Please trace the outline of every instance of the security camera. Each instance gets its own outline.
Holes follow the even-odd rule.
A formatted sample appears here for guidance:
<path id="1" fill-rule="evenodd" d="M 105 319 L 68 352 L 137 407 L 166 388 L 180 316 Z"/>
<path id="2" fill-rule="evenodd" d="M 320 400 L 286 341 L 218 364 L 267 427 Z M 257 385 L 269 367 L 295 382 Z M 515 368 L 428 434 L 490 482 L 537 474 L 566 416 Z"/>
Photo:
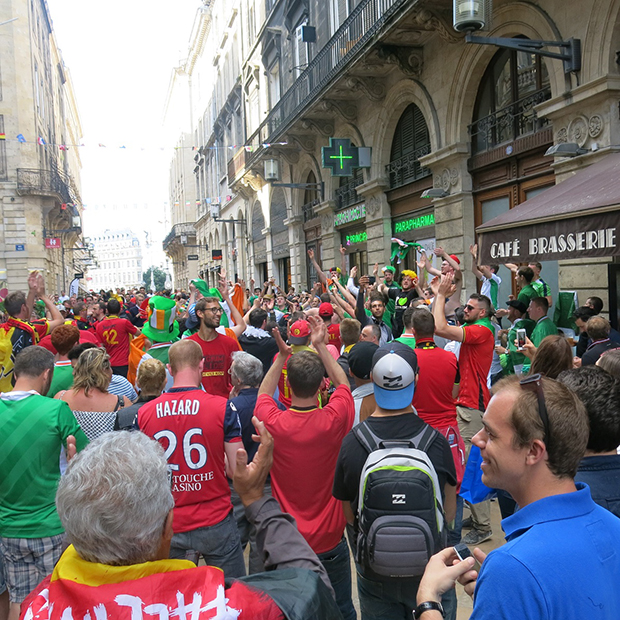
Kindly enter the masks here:
<path id="1" fill-rule="evenodd" d="M 482 30 L 488 25 L 490 20 L 492 7 L 491 0 L 453 0 L 453 27 L 458 32 L 470 32 Z"/>

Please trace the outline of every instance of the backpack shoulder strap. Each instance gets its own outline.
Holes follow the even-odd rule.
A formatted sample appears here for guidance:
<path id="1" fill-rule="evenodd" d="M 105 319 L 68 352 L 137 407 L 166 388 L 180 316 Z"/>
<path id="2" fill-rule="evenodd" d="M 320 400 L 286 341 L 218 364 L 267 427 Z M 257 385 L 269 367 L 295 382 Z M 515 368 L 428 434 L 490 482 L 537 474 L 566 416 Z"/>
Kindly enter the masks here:
<path id="1" fill-rule="evenodd" d="M 376 434 L 374 434 L 365 421 L 364 421 L 352 429 L 354 434 L 357 439 L 369 454 L 377 449 L 381 440 Z"/>
<path id="2" fill-rule="evenodd" d="M 436 438 L 439 433 L 433 428 L 429 425 L 425 425 L 425 427 L 416 435 L 409 440 L 413 443 L 414 447 L 420 451 L 427 452 L 429 448 Z"/>

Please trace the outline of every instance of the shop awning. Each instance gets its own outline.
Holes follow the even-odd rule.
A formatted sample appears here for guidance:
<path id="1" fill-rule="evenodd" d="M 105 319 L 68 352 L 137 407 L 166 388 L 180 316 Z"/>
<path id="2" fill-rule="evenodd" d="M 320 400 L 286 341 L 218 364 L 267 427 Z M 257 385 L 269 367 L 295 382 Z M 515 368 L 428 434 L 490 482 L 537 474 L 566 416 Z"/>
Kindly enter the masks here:
<path id="1" fill-rule="evenodd" d="M 619 231 L 620 223 L 620 152 L 608 155 L 598 162 L 578 172 L 572 177 L 547 190 L 477 228 L 480 260 L 484 264 L 603 257 L 620 255 Z"/>

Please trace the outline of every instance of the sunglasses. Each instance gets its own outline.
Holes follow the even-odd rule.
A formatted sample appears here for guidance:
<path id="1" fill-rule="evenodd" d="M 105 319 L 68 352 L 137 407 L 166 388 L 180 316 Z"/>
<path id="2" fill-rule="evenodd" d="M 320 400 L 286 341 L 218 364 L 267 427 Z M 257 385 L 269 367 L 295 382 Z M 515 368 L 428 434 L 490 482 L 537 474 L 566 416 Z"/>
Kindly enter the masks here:
<path id="1" fill-rule="evenodd" d="M 474 310 L 478 310 L 480 308 L 475 307 L 470 304 L 467 304 L 463 307 L 468 310 L 470 311 Z"/>
<path id="2" fill-rule="evenodd" d="M 532 392 L 536 394 L 538 403 L 538 413 L 544 428 L 544 442 L 548 447 L 550 440 L 550 430 L 548 414 L 542 386 L 542 375 L 538 373 L 520 380 L 520 385 L 523 390 Z"/>

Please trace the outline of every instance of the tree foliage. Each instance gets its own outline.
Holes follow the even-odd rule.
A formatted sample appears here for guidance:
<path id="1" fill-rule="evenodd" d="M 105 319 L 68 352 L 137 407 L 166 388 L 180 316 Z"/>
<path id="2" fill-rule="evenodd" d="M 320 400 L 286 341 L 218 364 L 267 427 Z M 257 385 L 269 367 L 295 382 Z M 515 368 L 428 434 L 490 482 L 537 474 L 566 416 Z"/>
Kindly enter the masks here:
<path id="1" fill-rule="evenodd" d="M 153 276 L 155 287 L 155 291 L 163 291 L 165 288 L 166 277 L 166 273 L 161 269 L 157 267 L 150 267 L 144 272 L 142 277 L 147 290 L 151 289 L 151 272 L 153 272 Z"/>

